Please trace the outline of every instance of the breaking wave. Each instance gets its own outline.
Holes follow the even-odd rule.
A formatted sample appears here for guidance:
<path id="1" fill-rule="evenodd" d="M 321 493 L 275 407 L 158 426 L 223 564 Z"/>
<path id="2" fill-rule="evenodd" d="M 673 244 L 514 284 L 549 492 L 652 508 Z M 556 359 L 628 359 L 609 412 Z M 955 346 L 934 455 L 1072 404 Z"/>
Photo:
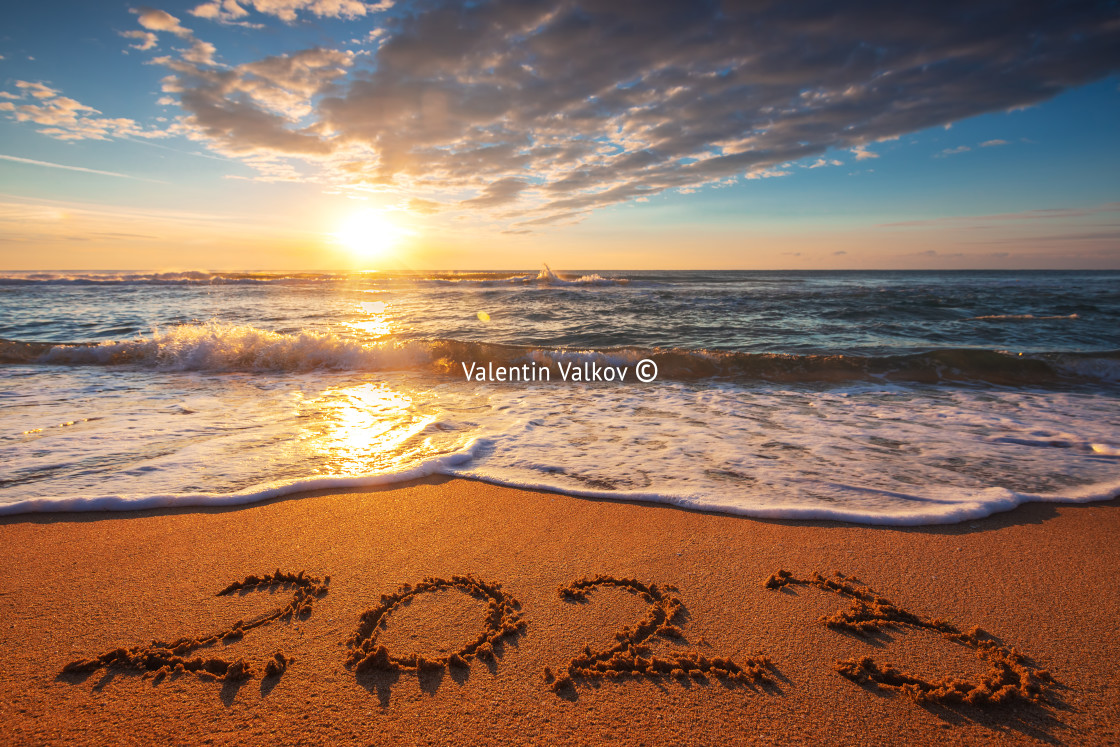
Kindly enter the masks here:
<path id="1" fill-rule="evenodd" d="M 430 284 L 458 284 L 492 286 L 504 285 L 534 287 L 584 287 L 624 285 L 629 282 L 627 278 L 607 277 L 595 273 L 564 278 L 553 272 L 546 263 L 538 273 L 488 271 L 482 272 L 437 272 L 355 273 L 303 272 L 284 273 L 183 271 L 153 272 L 16 272 L 0 273 L 0 286 L 41 285 L 105 286 L 112 285 L 194 286 L 207 285 L 283 285 L 340 283 L 361 280 L 378 283 Z"/>
<path id="2" fill-rule="evenodd" d="M 318 370 L 415 371 L 464 376 L 460 365 L 549 366 L 586 363 L 633 368 L 641 359 L 651 359 L 657 364 L 660 379 L 684 381 L 719 379 L 746 381 L 839 383 L 864 380 L 922 383 L 973 382 L 1013 386 L 1029 386 L 1077 382 L 1120 383 L 1120 352 L 1015 354 L 1004 351 L 949 348 L 901 355 L 873 356 L 830 354 L 781 354 L 666 348 L 626 347 L 578 350 L 443 339 L 366 343 L 330 332 L 280 333 L 243 325 L 213 323 L 176 326 L 145 337 L 102 343 L 55 343 L 0 339 L 0 364 L 83 365 L 125 365 L 173 371 L 294 372 Z"/>
<path id="3" fill-rule="evenodd" d="M 431 274 L 423 277 L 417 276 L 416 280 L 439 284 L 461 284 L 487 286 L 566 287 L 610 286 L 625 285 L 629 283 L 628 278 L 606 277 L 596 273 L 565 278 L 552 271 L 548 265 L 544 264 L 538 273 L 521 274 L 504 272 L 464 272 Z"/>
<path id="4" fill-rule="evenodd" d="M 972 318 L 973 321 L 995 321 L 999 320 L 1006 321 L 1054 320 L 1075 320 L 1080 318 L 1077 313 L 1066 315 L 1044 315 L 1022 314 L 1005 314 L 977 316 Z"/>
<path id="5" fill-rule="evenodd" d="M 348 275 L 341 273 L 218 273 L 202 271 L 173 271 L 169 272 L 130 273 L 100 272 L 17 272 L 0 274 L 0 285 L 88 285 L 92 286 L 111 285 L 238 285 L 312 283 L 335 282 L 346 279 Z"/>

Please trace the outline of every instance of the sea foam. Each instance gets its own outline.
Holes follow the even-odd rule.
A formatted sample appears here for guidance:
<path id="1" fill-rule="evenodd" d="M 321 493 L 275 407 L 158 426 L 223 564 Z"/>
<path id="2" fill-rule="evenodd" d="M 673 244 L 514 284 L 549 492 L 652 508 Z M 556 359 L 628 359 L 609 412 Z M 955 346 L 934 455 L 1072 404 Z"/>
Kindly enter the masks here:
<path id="1" fill-rule="evenodd" d="M 295 372 L 316 370 L 389 371 L 408 370 L 447 374 L 459 373 L 460 364 L 473 362 L 501 366 L 579 364 L 632 367 L 645 358 L 657 363 L 660 379 L 687 381 L 714 379 L 829 383 L 863 381 L 896 381 L 930 383 L 981 382 L 1019 386 L 1082 381 L 1120 383 L 1120 352 L 1015 354 L 1011 352 L 974 349 L 946 349 L 886 356 L 758 353 L 698 349 L 623 347 L 596 349 L 552 348 L 449 339 L 398 339 L 371 342 L 333 331 L 276 332 L 247 325 L 212 322 L 174 326 L 130 339 L 97 343 L 45 343 L 0 339 L 0 363 L 30 363 L 48 365 L 123 365 L 181 371 Z"/>
<path id="2" fill-rule="evenodd" d="M 439 474 L 579 496 L 663 503 L 685 508 L 767 518 L 828 519 L 891 525 L 947 523 L 986 516 L 1030 501 L 1081 502 L 1113 498 L 1120 489 L 1120 407 L 1113 397 L 1092 392 L 932 387 L 865 383 L 839 387 L 702 385 L 687 382 L 589 387 L 554 383 L 494 388 L 408 372 L 367 375 L 343 371 L 274 376 L 76 367 L 35 379 L 34 367 L 16 366 L 0 384 L 0 400 L 21 404 L 9 410 L 0 449 L 7 471 L 0 485 L 0 513 L 238 505 L 308 490 L 363 488 Z"/>

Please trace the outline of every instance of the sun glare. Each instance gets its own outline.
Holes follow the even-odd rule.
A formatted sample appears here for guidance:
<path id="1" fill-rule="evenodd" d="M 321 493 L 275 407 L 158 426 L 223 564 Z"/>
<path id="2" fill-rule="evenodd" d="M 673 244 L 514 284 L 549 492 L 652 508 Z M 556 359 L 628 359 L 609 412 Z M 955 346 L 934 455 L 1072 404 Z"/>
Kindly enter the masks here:
<path id="1" fill-rule="evenodd" d="M 382 211 L 373 209 L 366 209 L 349 215 L 334 234 L 336 240 L 357 257 L 365 259 L 382 257 L 400 241 L 405 232 Z"/>

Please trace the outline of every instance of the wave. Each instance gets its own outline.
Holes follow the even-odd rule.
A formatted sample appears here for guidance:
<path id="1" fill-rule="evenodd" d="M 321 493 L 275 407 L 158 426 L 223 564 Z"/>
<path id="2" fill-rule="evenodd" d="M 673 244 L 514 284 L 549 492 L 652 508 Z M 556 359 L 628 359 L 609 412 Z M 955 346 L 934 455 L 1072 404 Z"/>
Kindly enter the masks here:
<path id="1" fill-rule="evenodd" d="M 337 370 L 390 370 L 422 367 L 427 360 L 422 349 L 408 345 L 368 345 L 328 332 L 277 333 L 249 326 L 209 323 L 201 325 L 181 325 L 130 340 L 95 343 L 49 343 L 0 340 L 0 363 L 22 363 L 68 365 L 129 365 L 175 371 L 225 371 L 229 372 Z"/>
<path id="2" fill-rule="evenodd" d="M 302 492 L 317 490 L 341 490 L 394 484 L 440 474 L 451 474 L 455 466 L 468 461 L 474 456 L 478 444 L 472 442 L 460 451 L 432 458 L 417 466 L 400 471 L 358 476 L 328 476 L 278 482 L 257 488 L 231 493 L 206 493 L 192 494 L 79 496 L 60 498 L 35 498 L 0 504 L 0 516 L 30 513 L 92 511 L 124 511 L 179 507 L 216 506 L 239 506 Z"/>
<path id="3" fill-rule="evenodd" d="M 382 283 L 400 283 L 463 284 L 488 286 L 509 285 L 513 286 L 582 287 L 625 285 L 630 281 L 626 278 L 604 277 L 596 273 L 565 278 L 555 273 L 545 264 L 539 273 L 499 272 L 417 272 L 379 273 L 307 272 L 285 273 L 184 271 L 140 273 L 136 272 L 18 272 L 0 273 L 0 286 L 25 285 L 75 285 L 79 286 L 132 285 L 192 286 L 207 285 L 274 285 L 345 282 L 358 279 Z"/>
<path id="4" fill-rule="evenodd" d="M 548 264 L 543 264 L 542 269 L 537 273 L 480 272 L 432 273 L 414 276 L 416 281 L 437 284 L 492 286 L 571 287 L 599 287 L 625 285 L 629 284 L 629 278 L 605 277 L 597 273 L 565 278 L 552 271 Z"/>
<path id="5" fill-rule="evenodd" d="M 598 274 L 585 275 L 571 279 L 564 279 L 555 274 L 545 263 L 542 268 L 534 279 L 536 283 L 551 286 L 570 286 L 593 285 L 599 286 L 624 284 L 629 282 L 625 279 L 613 278 L 605 278 Z"/>
<path id="6" fill-rule="evenodd" d="M 346 279 L 348 275 L 344 273 L 276 273 L 242 272 L 217 273 L 202 271 L 176 271 L 172 272 L 129 273 L 117 272 L 24 272 L 0 273 L 0 285 L 174 285 L 240 285 L 321 282 L 335 282 Z"/>
<path id="7" fill-rule="evenodd" d="M 905 511 L 886 511 L 854 506 L 810 506 L 794 502 L 763 505 L 731 504 L 704 495 L 677 495 L 668 493 L 570 488 L 533 480 L 514 479 L 472 470 L 470 463 L 491 446 L 491 438 L 476 438 L 456 452 L 433 457 L 417 465 L 397 471 L 353 476 L 326 476 L 280 481 L 233 493 L 80 496 L 27 499 L 0 504 L 0 516 L 36 513 L 92 511 L 126 511 L 171 508 L 239 506 L 310 491 L 358 489 L 391 485 L 434 476 L 456 477 L 525 490 L 538 490 L 585 498 L 661 503 L 689 510 L 708 511 L 762 519 L 842 521 L 868 525 L 903 526 L 950 524 L 979 519 L 1032 502 L 1076 504 L 1111 500 L 1120 497 L 1120 483 L 1112 482 L 1073 487 L 1058 493 L 1025 493 L 998 487 L 981 488 L 949 497 L 931 498 L 895 493 L 889 494 L 910 504 Z M 859 492 L 883 492 L 854 487 L 850 489 Z"/>
<path id="8" fill-rule="evenodd" d="M 970 320 L 977 321 L 982 320 L 987 321 L 1006 320 L 1010 321 L 1027 320 L 1075 320 L 1080 318 L 1077 313 L 1066 315 L 1044 315 L 1038 316 L 1031 314 L 1010 314 L 988 315 L 974 317 Z"/>
<path id="9" fill-rule="evenodd" d="M 1028 386 L 1077 382 L 1120 383 L 1120 352 L 1019 354 L 981 349 L 945 349 L 891 356 L 756 353 L 672 348 L 553 349 L 449 339 L 365 343 L 330 332 L 279 333 L 248 326 L 213 323 L 174 327 L 130 340 L 96 343 L 55 343 L 0 339 L 0 364 L 76 365 L 124 365 L 172 371 L 260 372 L 297 372 L 321 369 L 367 371 L 409 370 L 465 377 L 462 365 L 550 367 L 553 381 L 559 380 L 558 365 L 587 364 L 633 368 L 645 358 L 656 362 L 659 379 L 690 381 L 713 379 L 799 383 L 837 383 L 857 381 L 928 383 L 971 382 L 1015 386 Z"/>

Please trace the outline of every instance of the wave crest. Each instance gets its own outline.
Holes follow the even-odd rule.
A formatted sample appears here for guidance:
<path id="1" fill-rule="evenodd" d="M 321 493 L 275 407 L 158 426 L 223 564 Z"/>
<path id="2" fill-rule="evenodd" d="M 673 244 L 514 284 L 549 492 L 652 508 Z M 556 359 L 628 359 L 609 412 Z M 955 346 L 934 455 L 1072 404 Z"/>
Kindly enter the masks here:
<path id="1" fill-rule="evenodd" d="M 359 279 L 377 283 L 432 284 L 436 285 L 558 287 L 618 286 L 630 283 L 626 278 L 604 277 L 596 273 L 570 278 L 560 277 L 545 264 L 539 273 L 497 272 L 415 272 L 381 273 L 303 272 L 286 273 L 183 271 L 149 272 L 0 272 L 0 286 L 45 285 L 101 286 L 120 285 L 193 286 L 206 285 L 274 285 L 339 283 Z"/>
<path id="2" fill-rule="evenodd" d="M 183 325 L 156 332 L 150 337 L 93 344 L 76 343 L 56 344 L 5 340 L 0 343 L 0 362 L 70 365 L 135 365 L 170 370 L 215 371 L 303 371 L 319 369 L 357 370 L 391 368 L 410 368 L 423 363 L 398 346 L 370 346 L 332 333 L 307 331 L 294 334 L 279 333 L 241 325 L 210 323 L 203 325 Z"/>
<path id="3" fill-rule="evenodd" d="M 628 278 L 606 277 L 596 273 L 570 278 L 564 278 L 552 271 L 548 264 L 543 264 L 542 269 L 536 274 L 523 274 L 502 272 L 442 273 L 432 273 L 425 277 L 417 276 L 416 281 L 436 284 L 491 286 L 564 287 L 600 287 L 626 285 L 630 282 Z"/>
<path id="4" fill-rule="evenodd" d="M 1042 385 L 1081 381 L 1120 383 L 1120 350 L 1102 353 L 1050 353 L 1023 355 L 979 349 L 948 349 L 894 356 L 801 355 L 664 348 L 555 349 L 447 339 L 366 343 L 330 332 L 281 333 L 240 325 L 211 323 L 202 325 L 184 325 L 157 331 L 150 336 L 103 343 L 58 343 L 0 340 L 0 363 L 62 365 L 130 365 L 164 370 L 264 372 L 327 370 L 412 370 L 460 376 L 462 362 L 512 366 L 596 363 L 602 366 L 633 366 L 646 357 L 656 362 L 661 379 L 688 381 L 711 379 L 805 383 L 833 383 L 865 380 L 922 383 L 973 382 L 1017 386 Z"/>
<path id="5" fill-rule="evenodd" d="M 1076 320 L 1080 318 L 1078 313 L 1073 313 L 1068 315 L 1044 315 L 1038 316 L 1031 314 L 1002 314 L 978 316 L 971 319 L 973 321 L 1028 321 L 1051 320 Z"/>
<path id="6" fill-rule="evenodd" d="M 0 274 L 0 285 L 87 285 L 91 286 L 110 285 L 243 285 L 321 282 L 333 282 L 345 279 L 348 275 L 341 273 L 264 273 L 232 272 L 222 273 L 202 271 L 170 271 L 166 272 L 130 273 L 104 272 L 20 272 Z"/>

